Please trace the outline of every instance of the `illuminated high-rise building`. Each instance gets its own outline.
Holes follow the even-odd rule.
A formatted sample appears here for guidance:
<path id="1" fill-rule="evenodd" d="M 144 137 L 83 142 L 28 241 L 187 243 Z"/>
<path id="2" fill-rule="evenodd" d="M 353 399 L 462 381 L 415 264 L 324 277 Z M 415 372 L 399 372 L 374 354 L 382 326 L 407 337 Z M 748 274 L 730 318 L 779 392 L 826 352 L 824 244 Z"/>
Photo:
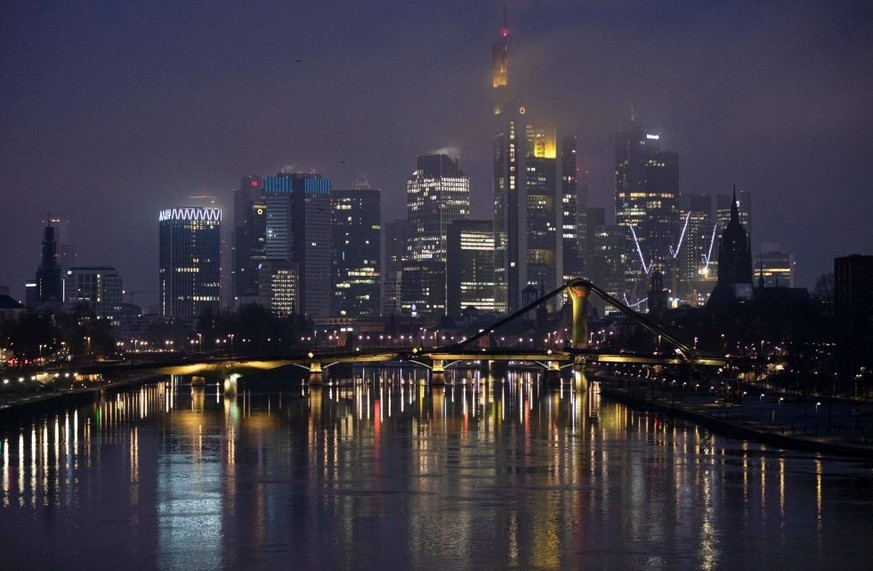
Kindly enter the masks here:
<path id="1" fill-rule="evenodd" d="M 222 212 L 220 208 L 200 207 L 181 207 L 162 210 L 159 215 L 159 297 L 161 315 L 165 317 L 182 318 L 196 318 L 208 311 L 215 313 L 219 311 L 220 297 L 220 227 Z"/>
<path id="2" fill-rule="evenodd" d="M 563 137 L 560 149 L 561 184 L 563 268 L 563 281 L 584 277 L 584 247 L 583 243 L 587 225 L 587 179 L 578 177 L 577 156 L 577 144 L 576 137 Z"/>
<path id="3" fill-rule="evenodd" d="M 275 317 L 288 317 L 296 314 L 299 306 L 299 277 L 297 264 L 283 260 L 267 260 L 260 265 L 258 271 L 259 298 L 258 303 L 264 307 L 268 308 Z"/>
<path id="4" fill-rule="evenodd" d="M 679 283 L 678 294 L 680 302 L 696 307 L 704 305 L 715 284 L 717 273 L 718 239 L 718 230 L 712 214 L 712 194 L 689 194 L 682 197 L 683 204 L 680 214 L 680 223 L 682 227 L 680 233 L 681 243 L 676 257 Z"/>
<path id="5" fill-rule="evenodd" d="M 626 244 L 624 234 L 625 230 L 618 226 L 606 224 L 605 209 L 601 207 L 592 207 L 587 209 L 588 238 L 586 240 L 586 268 L 587 277 L 609 294 L 618 299 L 622 299 L 624 282 L 625 248 Z M 593 296 L 591 300 L 593 305 L 600 311 L 611 312 L 616 310 L 611 306 L 607 306 L 597 296 Z"/>
<path id="6" fill-rule="evenodd" d="M 445 155 L 423 155 L 417 158 L 417 168 L 407 180 L 407 248 L 402 267 L 401 308 L 403 313 L 430 318 L 446 314 L 446 241 L 448 226 L 456 220 L 465 220 L 469 218 L 470 208 L 470 179 L 459 167 L 458 161 Z"/>
<path id="7" fill-rule="evenodd" d="M 494 296 L 494 280 L 493 257 L 494 245 L 493 225 L 491 220 L 458 220 L 449 225 L 447 240 L 447 313 L 450 317 L 459 318 L 467 307 L 473 307 L 482 312 L 497 312 Z"/>
<path id="8" fill-rule="evenodd" d="M 359 317 L 372 317 L 380 315 L 381 309 L 380 295 L 381 275 L 381 190 L 372 188 L 362 179 L 353 190 L 331 190 L 333 224 L 333 313 L 338 316 Z"/>
<path id="9" fill-rule="evenodd" d="M 382 289 L 382 316 L 401 313 L 402 262 L 407 249 L 406 244 L 407 240 L 408 226 L 406 219 L 401 219 L 386 224 L 384 233 L 383 250 L 384 259 Z"/>
<path id="10" fill-rule="evenodd" d="M 795 287 L 795 255 L 782 251 L 779 243 L 762 243 L 760 251 L 756 255 L 753 269 L 756 279 L 756 284 L 766 287 L 786 287 L 791 288 Z"/>
<path id="11" fill-rule="evenodd" d="M 266 203 L 262 178 L 253 174 L 242 178 L 240 187 L 234 190 L 234 224 L 232 242 L 232 293 L 234 306 L 257 302 L 259 295 L 258 273 L 260 267 L 266 259 Z"/>
<path id="12" fill-rule="evenodd" d="M 332 291 L 332 282 L 330 180 L 318 174 L 293 173 L 284 171 L 275 176 L 265 178 L 266 228 L 266 259 L 273 261 L 284 261 L 296 264 L 298 276 L 299 305 L 296 311 L 309 317 L 328 317 L 331 311 Z"/>
<path id="13" fill-rule="evenodd" d="M 511 96 L 508 78 L 508 30 L 505 21 L 501 36 L 492 46 L 492 79 L 494 122 L 494 168 L 493 189 L 494 193 L 495 279 L 495 300 L 501 311 L 513 311 L 522 307 L 522 291 L 529 285 L 551 289 L 563 276 L 563 226 L 562 221 L 563 189 L 569 191 L 573 181 L 568 179 L 564 186 L 565 164 L 571 162 L 568 157 L 559 164 L 557 139 L 554 129 L 536 128 L 528 118 L 528 110 Z"/>
<path id="14" fill-rule="evenodd" d="M 448 226 L 452 221 L 468 219 L 470 211 L 470 179 L 459 167 L 457 160 L 442 154 L 417 156 L 417 168 L 407 180 L 407 220 L 408 226 L 407 259 L 445 261 L 446 251 L 446 234 Z"/>
<path id="15" fill-rule="evenodd" d="M 527 125 L 528 155 L 525 161 L 526 174 L 523 192 L 524 199 L 523 216 L 525 224 L 518 229 L 525 236 L 526 250 L 526 275 L 523 275 L 525 286 L 535 286 L 539 291 L 548 292 L 555 289 L 563 275 L 562 240 L 562 196 L 559 191 L 558 176 L 557 148 L 554 131 L 537 129 Z M 551 306 L 555 309 L 558 300 L 554 300 Z"/>
<path id="16" fill-rule="evenodd" d="M 492 92 L 494 120 L 493 140 L 494 162 L 494 173 L 493 188 L 494 193 L 495 279 L 495 299 L 501 311 L 512 311 L 518 309 L 521 303 L 521 291 L 526 280 L 526 234 L 519 230 L 525 227 L 523 189 L 526 183 L 525 148 L 527 140 L 522 120 L 527 110 L 518 102 L 513 100 L 509 90 L 508 73 L 508 27 L 504 5 L 504 22 L 499 39 L 492 46 Z"/>
<path id="17" fill-rule="evenodd" d="M 94 267 L 73 267 L 66 272 L 64 280 L 65 302 L 73 304 L 84 304 L 99 317 L 112 317 L 118 315 L 122 308 L 122 296 L 123 292 L 122 279 L 114 267 L 106 266 L 98 266 Z"/>
<path id="18" fill-rule="evenodd" d="M 77 264 L 77 254 L 76 249 L 72 241 L 71 221 L 58 215 L 49 215 L 49 224 L 55 228 L 55 236 L 57 256 L 58 263 L 61 269 L 62 275 L 69 269 Z"/>
<path id="19" fill-rule="evenodd" d="M 615 176 L 616 204 L 616 223 L 625 230 L 628 259 L 625 269 L 625 292 L 632 301 L 642 298 L 648 282 L 647 276 L 655 269 L 662 271 L 665 284 L 675 284 L 676 267 L 675 256 L 679 243 L 681 230 L 678 206 L 679 193 L 678 154 L 660 149 L 660 134 L 647 132 L 632 112 L 629 119 L 616 134 L 616 167 Z"/>

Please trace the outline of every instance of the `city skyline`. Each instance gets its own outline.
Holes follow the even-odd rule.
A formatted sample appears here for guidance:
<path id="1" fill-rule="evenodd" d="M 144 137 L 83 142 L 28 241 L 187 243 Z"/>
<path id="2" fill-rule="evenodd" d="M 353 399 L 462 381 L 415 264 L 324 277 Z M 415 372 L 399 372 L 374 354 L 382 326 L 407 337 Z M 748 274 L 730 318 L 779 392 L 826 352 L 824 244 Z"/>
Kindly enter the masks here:
<path id="1" fill-rule="evenodd" d="M 20 300 L 38 262 L 43 217 L 53 211 L 70 221 L 80 265 L 115 265 L 130 290 L 156 290 L 158 210 L 194 195 L 213 194 L 226 212 L 232 211 L 232 188 L 244 174 L 270 175 L 289 162 L 303 171 L 316 170 L 348 189 L 361 173 L 384 192 L 383 223 L 401 218 L 405 184 L 415 157 L 449 146 L 471 178 L 472 219 L 491 217 L 490 48 L 501 26 L 500 2 L 443 3 L 436 19 L 434 7 L 378 3 L 351 10 L 337 6 L 288 6 L 266 2 L 252 10 L 230 2 L 181 8 L 145 6 L 3 6 L 4 37 L 1 64 L 10 86 L 0 96 L 0 124 L 9 137 L 0 150 L 5 206 L 0 224 L 0 278 Z M 578 166 L 589 173 L 590 206 L 610 206 L 614 195 L 613 134 L 632 107 L 681 159 L 679 190 L 683 194 L 727 194 L 732 184 L 755 195 L 754 256 L 764 242 L 778 242 L 797 257 L 797 285 L 812 287 L 817 275 L 832 271 L 834 257 L 869 253 L 873 235 L 864 214 L 873 210 L 873 194 L 869 193 L 872 112 L 865 104 L 870 94 L 871 10 L 852 2 L 708 5 L 675 4 L 669 12 L 649 3 L 579 3 L 557 0 L 547 3 L 510 3 L 510 73 L 524 100 L 579 139 Z M 313 23 L 285 42 L 275 40 L 285 21 L 297 17 Z"/>

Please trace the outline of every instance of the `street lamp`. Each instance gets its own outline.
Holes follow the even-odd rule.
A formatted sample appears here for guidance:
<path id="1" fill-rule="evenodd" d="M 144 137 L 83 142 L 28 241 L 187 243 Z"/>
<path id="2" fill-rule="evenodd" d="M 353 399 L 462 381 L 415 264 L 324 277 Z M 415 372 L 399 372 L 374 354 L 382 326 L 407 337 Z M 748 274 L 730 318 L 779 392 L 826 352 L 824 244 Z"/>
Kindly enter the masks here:
<path id="1" fill-rule="evenodd" d="M 235 334 L 229 334 L 228 336 L 230 340 L 230 357 L 233 357 L 234 347 L 234 340 Z"/>

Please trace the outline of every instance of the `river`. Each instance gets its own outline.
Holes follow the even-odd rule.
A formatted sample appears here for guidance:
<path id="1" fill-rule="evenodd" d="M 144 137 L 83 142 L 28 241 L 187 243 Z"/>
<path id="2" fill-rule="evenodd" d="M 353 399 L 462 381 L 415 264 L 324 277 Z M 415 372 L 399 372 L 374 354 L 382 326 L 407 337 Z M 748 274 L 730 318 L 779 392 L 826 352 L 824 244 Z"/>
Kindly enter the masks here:
<path id="1" fill-rule="evenodd" d="M 511 373 L 508 378 L 491 380 L 474 372 L 450 374 L 446 388 L 430 388 L 419 383 L 420 371 L 363 371 L 364 381 L 307 389 L 289 380 L 240 383 L 237 394 L 228 397 L 219 383 L 196 386 L 177 378 L 110 395 L 92 405 L 65 408 L 5 423 L 0 430 L 0 561 L 3 569 L 396 569 L 841 569 L 866 569 L 873 556 L 873 470 L 870 462 L 775 449 L 718 436 L 696 426 L 601 399 L 596 382 L 585 393 L 566 383 L 562 390 L 547 389 L 534 373 Z"/>

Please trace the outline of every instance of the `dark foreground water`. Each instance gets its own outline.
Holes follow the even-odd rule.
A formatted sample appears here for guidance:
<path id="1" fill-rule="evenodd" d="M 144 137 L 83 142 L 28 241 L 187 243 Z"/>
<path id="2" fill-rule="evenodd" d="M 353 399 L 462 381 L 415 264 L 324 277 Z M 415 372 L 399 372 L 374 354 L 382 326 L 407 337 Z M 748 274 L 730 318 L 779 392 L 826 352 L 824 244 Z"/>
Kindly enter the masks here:
<path id="1" fill-rule="evenodd" d="M 868 569 L 873 559 L 873 472 L 869 463 L 772 449 L 715 436 L 705 430 L 601 400 L 594 385 L 589 393 L 541 388 L 532 375 L 513 375 L 505 381 L 487 382 L 471 372 L 465 383 L 434 390 L 413 383 L 407 372 L 382 373 L 386 382 L 373 381 L 350 386 L 307 390 L 285 384 L 242 384 L 238 395 L 227 399 L 216 383 L 201 387 L 170 381 L 114 395 L 97 405 L 60 411 L 0 427 L 0 567 L 4 569 L 388 569 L 394 571 L 409 569 Z"/>

